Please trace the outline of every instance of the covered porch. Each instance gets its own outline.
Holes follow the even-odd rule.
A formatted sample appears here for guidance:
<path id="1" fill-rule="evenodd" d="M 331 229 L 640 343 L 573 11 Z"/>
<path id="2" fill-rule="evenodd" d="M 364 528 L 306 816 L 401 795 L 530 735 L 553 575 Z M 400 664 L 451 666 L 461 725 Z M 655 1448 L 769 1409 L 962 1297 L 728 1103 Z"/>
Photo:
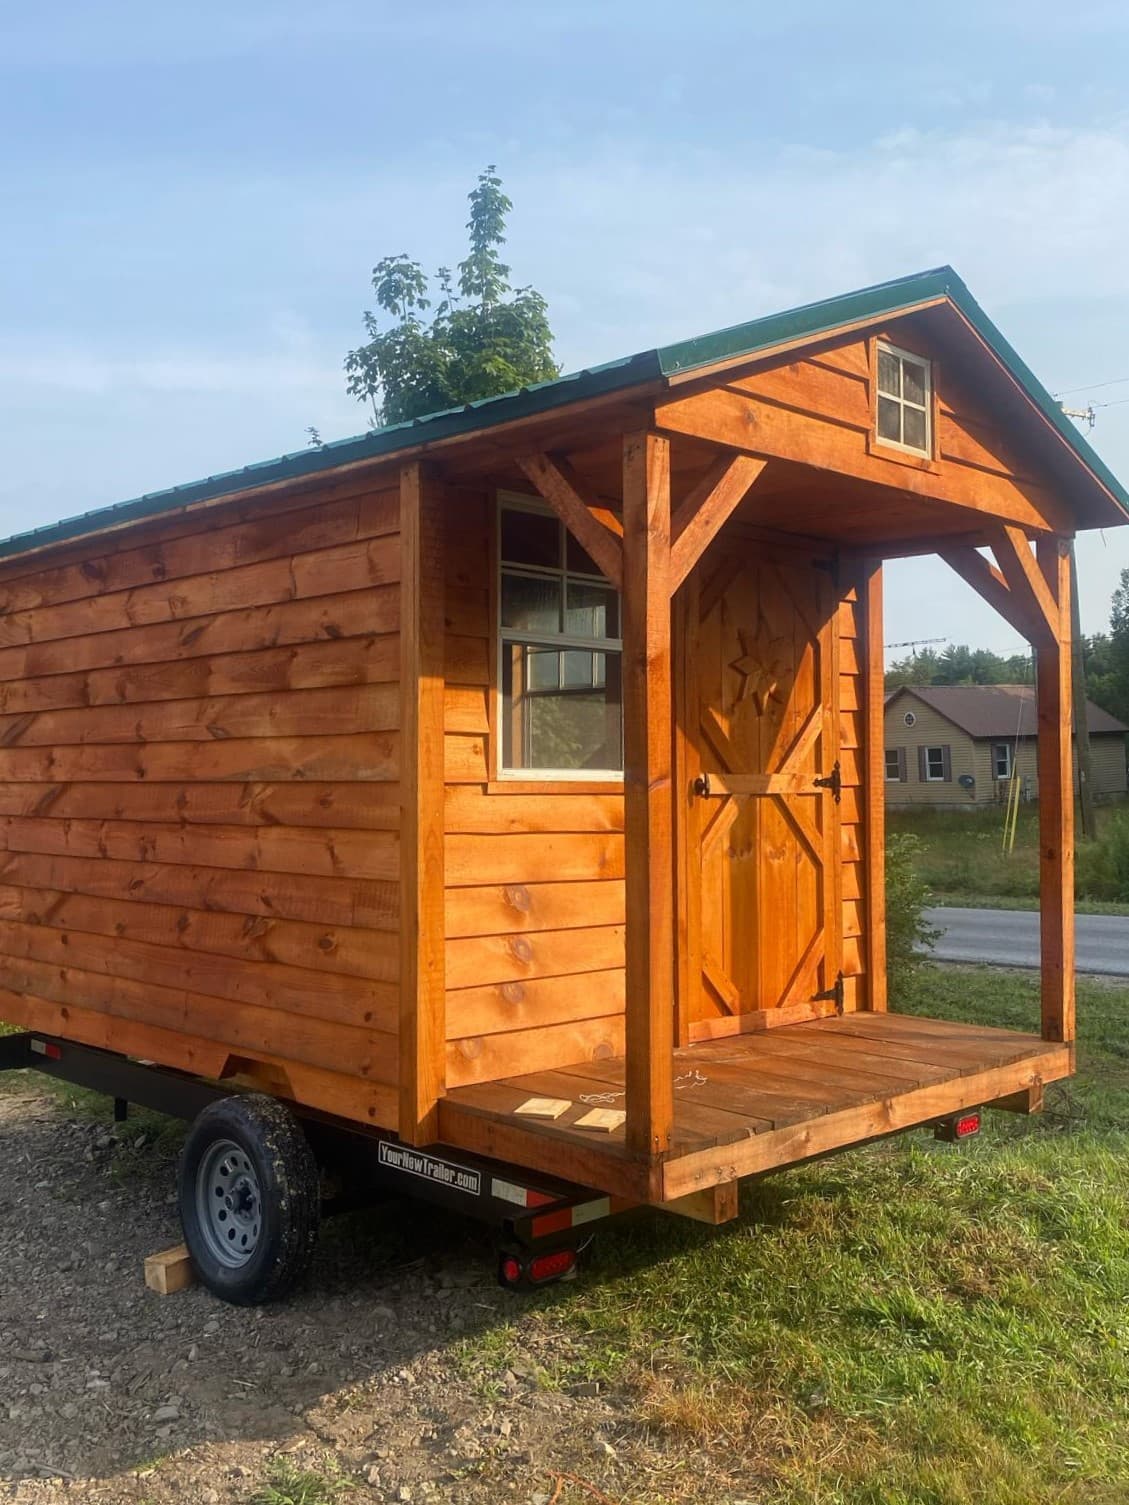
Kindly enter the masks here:
<path id="1" fill-rule="evenodd" d="M 552 1140 L 556 1163 L 568 1165 L 568 1173 L 629 1199 L 677 1202 L 712 1189 L 730 1188 L 731 1204 L 723 1196 L 706 1203 L 717 1222 L 736 1211 L 734 1182 L 979 1106 L 995 1105 L 1022 1112 L 1038 1111 L 1044 1086 L 1073 1072 L 1073 1047 L 1019 1032 L 887 1012 L 862 1011 L 678 1048 L 673 1053 L 671 1145 L 656 1180 L 643 1174 L 630 1155 L 622 1126 L 593 1144 L 593 1133 L 573 1125 L 593 1107 L 622 1108 L 627 1100 L 627 1062 L 622 1058 L 585 1062 L 560 1070 L 528 1074 L 455 1090 L 441 1106 L 444 1137 L 462 1146 L 537 1168 L 545 1157 L 541 1136 Z M 523 1126 L 514 1111 L 530 1097 L 566 1099 L 572 1104 L 556 1121 Z"/>
<path id="2" fill-rule="evenodd" d="M 701 1196 L 712 1221 L 733 1215 L 735 1181 L 985 1104 L 1036 1112 L 1044 1086 L 1072 1073 L 1074 1009 L 1071 540 L 1075 529 L 1118 520 L 1109 492 L 952 303 L 940 298 L 908 312 L 674 374 L 632 403 L 534 426 L 451 469 L 450 482 L 531 496 L 552 510 L 622 602 L 624 971 L 623 1004 L 582 1001 L 574 1016 L 600 1022 L 575 1034 L 575 1054 L 536 1071 L 488 1040 L 473 1045 L 485 1066 L 452 1049 L 455 1074 L 435 1104 L 439 1141 L 556 1174 L 630 1200 L 664 1204 Z M 1041 924 L 1041 1029 L 1033 1035 L 888 1012 L 885 913 L 883 563 L 910 555 L 937 555 L 1035 648 L 1037 666 Z M 891 442 L 879 367 L 890 354 L 921 375 L 920 436 L 903 401 L 903 443 Z M 531 1096 L 567 1101 L 558 1119 L 533 1121 L 516 1111 Z M 592 1105 L 626 1115 L 609 1134 L 576 1125 Z"/>

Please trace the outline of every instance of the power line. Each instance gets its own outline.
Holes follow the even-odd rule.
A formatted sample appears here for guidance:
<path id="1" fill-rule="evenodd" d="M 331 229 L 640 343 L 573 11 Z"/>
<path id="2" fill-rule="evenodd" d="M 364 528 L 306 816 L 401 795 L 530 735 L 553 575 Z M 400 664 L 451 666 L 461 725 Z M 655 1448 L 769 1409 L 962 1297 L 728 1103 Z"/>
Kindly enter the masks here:
<path id="1" fill-rule="evenodd" d="M 1070 389 L 1063 389 L 1056 393 L 1052 394 L 1056 399 L 1081 392 L 1103 389 L 1111 386 L 1129 383 L 1129 376 L 1123 378 L 1113 379 L 1096 383 L 1078 386 Z M 1108 404 L 1099 404 L 1103 406 Z"/>

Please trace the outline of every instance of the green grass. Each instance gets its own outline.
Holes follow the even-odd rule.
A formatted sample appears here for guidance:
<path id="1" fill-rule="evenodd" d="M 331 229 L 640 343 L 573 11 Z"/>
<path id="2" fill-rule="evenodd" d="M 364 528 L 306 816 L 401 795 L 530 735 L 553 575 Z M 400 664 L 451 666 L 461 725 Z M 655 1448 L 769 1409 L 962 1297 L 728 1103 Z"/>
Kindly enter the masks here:
<path id="1" fill-rule="evenodd" d="M 1014 850 L 1003 852 L 1003 813 L 995 806 L 966 813 L 925 809 L 889 811 L 887 819 L 889 831 L 911 833 L 920 838 L 924 849 L 918 864 L 919 874 L 940 904 L 983 903 L 1003 907 L 1037 907 L 1039 889 L 1037 805 L 1025 805 L 1020 810 Z M 1080 911 L 1100 913 L 1129 913 L 1129 806 L 1099 806 L 1097 840 L 1078 843 L 1076 852 L 1076 896 Z"/>
<path id="2" fill-rule="evenodd" d="M 325 1474 L 310 1470 L 300 1470 L 286 1458 L 275 1458 L 268 1468 L 266 1482 L 251 1496 L 251 1505 L 335 1505 L 351 1485 L 335 1472 Z"/>
<path id="3" fill-rule="evenodd" d="M 692 1445 L 742 1454 L 764 1481 L 763 1499 L 785 1505 L 1089 1505 L 1129 1499 L 1129 990 L 1083 983 L 1081 1075 L 1050 1093 L 1047 1114 L 1035 1119 L 993 1113 L 981 1138 L 957 1149 L 916 1133 L 744 1187 L 740 1220 L 716 1232 L 648 1214 L 603 1235 L 595 1264 L 581 1285 L 545 1298 L 536 1316 L 556 1352 L 558 1382 L 589 1376 L 631 1387 L 640 1419 Z M 928 968 L 910 1005 L 919 1012 L 1032 1028 L 1038 1015 L 1037 983 L 1014 973 Z"/>

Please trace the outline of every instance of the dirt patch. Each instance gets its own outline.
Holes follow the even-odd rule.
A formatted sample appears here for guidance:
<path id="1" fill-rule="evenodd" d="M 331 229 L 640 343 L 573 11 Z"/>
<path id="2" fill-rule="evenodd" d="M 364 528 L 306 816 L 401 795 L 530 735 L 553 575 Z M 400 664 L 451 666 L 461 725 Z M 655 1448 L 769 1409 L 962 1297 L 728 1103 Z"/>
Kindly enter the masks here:
<path id="1" fill-rule="evenodd" d="M 710 1500 L 718 1505 L 752 1496 L 754 1482 L 647 1429 L 636 1417 L 631 1391 L 591 1394 L 592 1387 L 557 1388 L 553 1359 L 565 1336 L 495 1284 L 490 1242 L 471 1225 L 399 1203 L 327 1222 L 312 1277 L 302 1292 L 283 1305 L 253 1311 L 225 1307 L 199 1288 L 163 1299 L 143 1288 L 143 1257 L 179 1241 L 174 1189 L 177 1137 L 132 1123 L 94 1122 L 28 1082 L 15 1082 L 0 1098 L 0 1497 L 31 1505 L 73 1501 L 192 1505 L 251 1500 L 283 1462 L 317 1474 L 355 1505 L 413 1501 L 547 1505 L 564 1473 L 556 1501 L 649 1501 Z"/>

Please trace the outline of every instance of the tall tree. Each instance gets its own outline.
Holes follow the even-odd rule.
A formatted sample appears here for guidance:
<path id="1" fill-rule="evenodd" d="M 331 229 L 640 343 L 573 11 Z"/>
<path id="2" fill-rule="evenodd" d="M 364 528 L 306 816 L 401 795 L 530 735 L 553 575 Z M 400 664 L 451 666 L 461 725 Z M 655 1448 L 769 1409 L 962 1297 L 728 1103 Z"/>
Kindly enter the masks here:
<path id="1" fill-rule="evenodd" d="M 347 391 L 371 407 L 374 426 L 395 423 L 500 394 L 557 376 L 546 302 L 531 286 L 511 288 L 509 267 L 500 258 L 507 216 L 513 207 L 492 164 L 481 173 L 470 195 L 469 253 L 458 265 L 457 283 L 449 267 L 440 267 L 435 275 L 439 299 L 429 320 L 423 316 L 432 306 L 431 285 L 420 264 L 403 253 L 383 258 L 372 270 L 372 285 L 378 307 L 391 323 L 369 310 L 363 314 L 368 341 L 346 355 Z"/>

